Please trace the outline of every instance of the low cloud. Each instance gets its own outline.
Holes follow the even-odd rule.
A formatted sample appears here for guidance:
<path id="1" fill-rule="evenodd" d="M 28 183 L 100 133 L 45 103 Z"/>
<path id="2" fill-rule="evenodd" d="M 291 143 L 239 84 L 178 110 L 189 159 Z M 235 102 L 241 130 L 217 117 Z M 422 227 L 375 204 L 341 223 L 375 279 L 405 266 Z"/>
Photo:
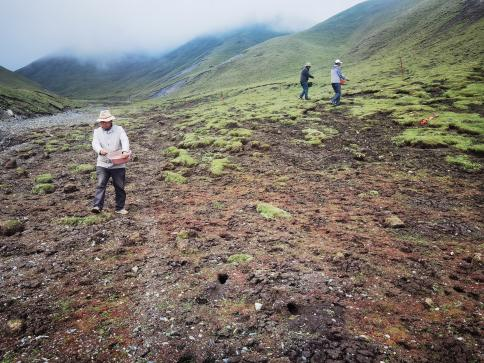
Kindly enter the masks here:
<path id="1" fill-rule="evenodd" d="M 174 1 L 158 0 L 35 0 L 1 0 L 0 7 L 2 18 L 0 25 L 0 64 L 10 69 L 15 69 L 23 66 L 38 58 L 51 54 L 70 54 L 87 57 L 109 54 L 113 56 L 128 52 L 160 53 L 173 48 L 197 36 L 229 30 L 251 24 L 267 24 L 280 31 L 297 31 L 306 29 L 363 0 L 342 0 L 334 1 L 308 0 L 301 2 L 290 0 L 247 0 L 243 1 L 225 0 L 178 0 Z"/>

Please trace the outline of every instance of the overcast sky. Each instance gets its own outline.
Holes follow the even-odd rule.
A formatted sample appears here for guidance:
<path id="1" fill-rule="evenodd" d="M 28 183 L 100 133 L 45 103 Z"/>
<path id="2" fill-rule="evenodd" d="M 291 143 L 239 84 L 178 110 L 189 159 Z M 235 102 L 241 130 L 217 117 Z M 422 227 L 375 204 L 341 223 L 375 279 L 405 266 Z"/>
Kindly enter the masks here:
<path id="1" fill-rule="evenodd" d="M 266 23 L 282 31 L 297 31 L 306 29 L 364 0 L 160 0 L 0 0 L 0 65 L 11 70 L 15 70 L 45 55 L 70 52 L 80 55 L 89 56 L 108 53 L 113 54 L 134 51 L 142 51 L 156 53 L 171 49 L 199 35 L 227 30 L 255 23 Z"/>

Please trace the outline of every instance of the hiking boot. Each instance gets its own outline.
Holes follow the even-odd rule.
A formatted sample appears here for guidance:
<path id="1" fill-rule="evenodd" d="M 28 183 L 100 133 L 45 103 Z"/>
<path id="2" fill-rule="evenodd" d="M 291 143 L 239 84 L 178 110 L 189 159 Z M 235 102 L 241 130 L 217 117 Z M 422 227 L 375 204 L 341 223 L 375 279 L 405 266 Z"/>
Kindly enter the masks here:
<path id="1" fill-rule="evenodd" d="M 115 213 L 119 214 L 124 215 L 128 214 L 128 211 L 127 210 L 123 208 L 124 209 L 116 210 Z"/>
<path id="2" fill-rule="evenodd" d="M 309 96 L 308 98 L 305 98 L 305 100 L 310 100 Z"/>
<path id="3" fill-rule="evenodd" d="M 98 214 L 102 211 L 101 210 L 98 206 L 94 206 L 91 210 L 92 213 Z"/>

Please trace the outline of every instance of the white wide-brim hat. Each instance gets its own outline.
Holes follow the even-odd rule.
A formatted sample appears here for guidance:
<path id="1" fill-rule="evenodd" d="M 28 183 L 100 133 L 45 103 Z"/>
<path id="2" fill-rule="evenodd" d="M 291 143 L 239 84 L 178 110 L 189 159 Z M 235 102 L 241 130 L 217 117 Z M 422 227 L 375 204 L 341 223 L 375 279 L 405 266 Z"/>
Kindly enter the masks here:
<path id="1" fill-rule="evenodd" d="M 114 120 L 115 118 L 112 114 L 111 116 L 110 110 L 104 110 L 102 111 L 101 111 L 99 116 L 97 120 L 97 122 L 108 122 Z"/>
<path id="2" fill-rule="evenodd" d="M 340 59 L 336 59 L 335 62 L 335 64 L 342 64 L 343 63 Z"/>

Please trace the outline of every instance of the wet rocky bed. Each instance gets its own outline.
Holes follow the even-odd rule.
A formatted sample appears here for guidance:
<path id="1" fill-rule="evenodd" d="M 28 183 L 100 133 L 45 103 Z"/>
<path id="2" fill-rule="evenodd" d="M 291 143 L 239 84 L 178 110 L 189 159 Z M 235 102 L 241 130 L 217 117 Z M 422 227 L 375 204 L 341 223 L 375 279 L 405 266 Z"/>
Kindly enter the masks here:
<path id="1" fill-rule="evenodd" d="M 477 362 L 482 360 L 482 173 L 467 173 L 445 163 L 443 156 L 449 150 L 396 147 L 390 140 L 401 128 L 384 118 L 362 121 L 350 118 L 341 112 L 317 105 L 311 112 L 320 114 L 321 124 L 330 124 L 340 132 L 320 148 L 295 141 L 303 139 L 302 127 L 261 121 L 243 126 L 253 130 L 253 138 L 271 146 L 260 151 L 249 143 L 229 157 L 236 166 L 219 176 L 211 176 L 205 163 L 183 171 L 188 183 L 175 185 L 164 180 L 163 172 L 174 167 L 162 150 L 181 141 L 176 122 L 155 110 L 131 118 L 144 120 L 125 125 L 135 156 L 127 170 L 128 216 L 114 215 L 113 188 L 109 186 L 104 218 L 96 223 L 65 223 L 65 217 L 88 217 L 95 184 L 91 169 L 76 166 L 94 164 L 95 157 L 90 148 L 90 124 L 54 126 L 25 132 L 18 136 L 17 147 L 6 149 L 1 157 L 0 195 L 2 235 L 0 241 L 0 355 L 4 362 L 273 362 Z M 264 219 L 255 208 L 261 200 L 288 211 L 292 218 Z M 35 195 L 36 176 L 51 173 L 53 191 Z M 211 149 L 189 150 L 199 161 Z M 16 228 L 7 228 L 6 221 L 17 221 Z"/>

